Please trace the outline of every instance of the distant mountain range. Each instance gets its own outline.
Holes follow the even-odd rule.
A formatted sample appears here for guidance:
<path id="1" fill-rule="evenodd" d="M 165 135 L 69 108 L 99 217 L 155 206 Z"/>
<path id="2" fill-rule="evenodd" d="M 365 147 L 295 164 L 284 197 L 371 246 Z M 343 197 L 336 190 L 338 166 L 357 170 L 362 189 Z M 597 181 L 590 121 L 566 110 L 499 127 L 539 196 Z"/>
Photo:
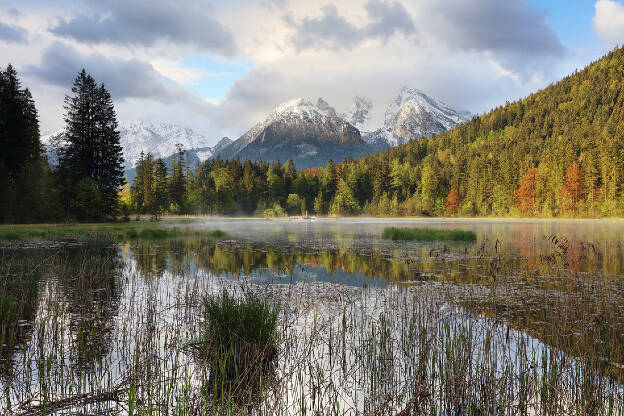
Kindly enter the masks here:
<path id="1" fill-rule="evenodd" d="M 180 125 L 170 124 L 155 124 L 139 120 L 120 126 L 121 142 L 124 154 L 127 175 L 131 181 L 134 177 L 134 169 L 141 152 L 150 152 L 156 157 L 163 158 L 169 166 L 178 143 L 182 145 L 191 164 L 202 162 L 212 157 L 227 159 L 282 161 L 292 159 L 299 169 L 325 165 L 329 159 L 338 162 L 350 157 L 357 158 L 424 136 L 428 137 L 446 131 L 471 118 L 471 113 L 459 112 L 419 90 L 405 87 L 386 108 L 384 124 L 380 127 L 371 125 L 372 101 L 356 95 L 348 111 L 341 113 L 320 97 L 316 103 L 300 98 L 279 105 L 264 119 L 234 141 L 224 136 L 215 146 L 209 145 L 215 141 Z M 42 138 L 43 143 L 49 146 L 51 139 L 56 133 Z M 50 160 L 55 161 L 55 155 L 50 151 Z"/>
<path id="2" fill-rule="evenodd" d="M 338 115 L 334 108 L 320 98 L 315 104 L 304 99 L 296 99 L 276 107 L 267 118 L 253 127 L 238 139 L 215 154 L 223 159 L 260 160 L 271 161 L 292 159 L 298 168 L 306 168 L 325 165 L 329 159 L 340 161 L 347 157 L 359 157 L 382 149 L 363 140 L 360 131 L 350 123 Z"/>
<path id="3" fill-rule="evenodd" d="M 134 167 L 138 160 L 141 152 L 147 153 L 151 152 L 155 158 L 167 158 L 176 152 L 176 145 L 181 144 L 184 149 L 190 151 L 202 162 L 207 159 L 213 156 L 215 148 L 210 144 L 214 141 L 190 129 L 172 124 L 160 124 L 156 125 L 145 121 L 139 120 L 120 126 L 121 143 L 124 153 L 127 168 Z"/>
<path id="4" fill-rule="evenodd" d="M 349 157 L 359 157 L 424 136 L 428 137 L 448 130 L 471 118 L 471 113 L 455 111 L 445 104 L 430 97 L 418 89 L 403 88 L 397 97 L 390 104 L 385 113 L 384 126 L 373 130 L 366 129 L 370 126 L 370 113 L 373 108 L 372 101 L 362 97 L 355 97 L 352 105 L 347 112 L 340 114 L 323 99 L 319 98 L 316 104 L 301 98 L 280 105 L 271 112 L 267 118 L 253 127 L 238 139 L 215 154 L 223 159 L 234 159 L 234 158 L 271 161 L 293 159 L 297 167 L 302 168 L 325 165 L 328 160 L 340 161 Z"/>
<path id="5" fill-rule="evenodd" d="M 186 156 L 191 164 L 205 161 L 221 150 L 233 141 L 224 136 L 214 147 L 209 144 L 214 141 L 192 130 L 178 125 L 161 123 L 157 125 L 146 121 L 138 120 L 120 126 L 121 143 L 124 157 L 126 174 L 131 181 L 135 175 L 135 167 L 141 153 L 151 153 L 154 157 L 163 159 L 169 167 L 176 151 L 176 145 L 180 143 L 185 150 Z M 63 133 L 61 131 L 42 137 L 42 143 L 46 146 L 49 160 L 56 164 L 57 157 L 51 145 L 54 137 Z"/>
<path id="6" fill-rule="evenodd" d="M 404 87 L 394 101 L 390 103 L 385 113 L 385 119 L 384 126 L 368 134 L 368 141 L 375 141 L 383 140 L 392 145 L 401 144 L 425 136 L 429 137 L 449 130 L 473 117 L 469 112 L 458 112 L 445 104 L 430 97 L 420 90 Z"/>

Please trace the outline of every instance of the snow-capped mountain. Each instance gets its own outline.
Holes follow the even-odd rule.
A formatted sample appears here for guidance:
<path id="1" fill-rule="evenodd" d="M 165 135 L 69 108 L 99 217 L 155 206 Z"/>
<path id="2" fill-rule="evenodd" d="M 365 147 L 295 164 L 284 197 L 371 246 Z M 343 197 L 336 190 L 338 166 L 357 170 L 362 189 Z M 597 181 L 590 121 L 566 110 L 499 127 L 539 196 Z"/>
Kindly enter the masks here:
<path id="1" fill-rule="evenodd" d="M 253 127 L 237 140 L 216 154 L 225 160 L 234 158 L 271 161 L 293 159 L 297 167 L 319 166 L 331 159 L 339 161 L 348 156 L 356 157 L 370 152 L 368 145 L 362 140 L 358 129 L 339 116 L 334 108 L 321 98 L 315 104 L 305 99 L 299 98 L 279 105 L 262 121 Z"/>
<path id="2" fill-rule="evenodd" d="M 216 156 L 226 159 L 277 161 L 293 160 L 298 168 L 324 166 L 330 159 L 338 162 L 348 157 L 361 157 L 416 138 L 433 135 L 451 129 L 471 117 L 470 113 L 456 111 L 445 104 L 428 96 L 420 90 L 404 87 L 385 110 L 385 120 L 383 126 L 379 127 L 381 115 L 375 111 L 375 122 L 371 115 L 375 109 L 373 103 L 367 98 L 356 96 L 347 111 L 340 113 L 321 97 L 314 103 L 302 98 L 292 100 L 279 105 L 262 121 L 251 128 L 235 142 L 225 137 L 214 146 L 210 146 L 210 140 L 190 129 L 172 124 L 154 124 L 144 121 L 136 121 L 120 126 L 121 141 L 126 165 L 126 172 L 131 178 L 141 152 L 153 154 L 168 163 L 176 151 L 176 144 L 181 144 L 186 152 L 186 156 L 192 165 Z M 51 143 L 57 133 L 41 138 L 48 150 L 50 160 L 54 163 L 55 157 Z"/>
<path id="3" fill-rule="evenodd" d="M 122 147 L 125 161 L 125 166 L 127 170 L 135 167 L 141 152 L 146 154 L 151 152 L 154 157 L 165 159 L 177 152 L 176 145 L 181 144 L 193 160 L 202 162 L 213 156 L 214 153 L 232 142 L 229 138 L 223 137 L 215 146 L 211 146 L 211 140 L 192 130 L 178 125 L 161 123 L 157 125 L 140 120 L 120 125 L 120 143 Z M 42 138 L 42 142 L 48 149 L 52 143 L 52 138 L 63 133 L 59 131 Z M 50 159 L 55 160 L 55 156 L 51 155 Z M 50 154 L 54 151 L 50 149 Z"/>
<path id="4" fill-rule="evenodd" d="M 373 103 L 369 99 L 360 96 L 356 96 L 348 110 L 340 116 L 362 132 L 370 131 L 370 129 L 368 125 L 371 119 L 370 113 L 373 108 Z"/>
<path id="5" fill-rule="evenodd" d="M 396 98 L 389 105 L 385 113 L 385 121 L 383 127 L 365 136 L 369 141 L 384 139 L 391 146 L 406 142 L 412 139 L 424 136 L 428 137 L 451 129 L 469 119 L 470 113 L 456 111 L 445 104 L 428 96 L 421 90 L 404 87 Z"/>
<path id="6" fill-rule="evenodd" d="M 198 157 L 202 162 L 213 155 L 213 150 L 211 146 L 211 140 L 202 135 L 197 133 L 190 129 L 173 124 L 167 124 L 163 123 L 156 125 L 145 121 L 139 120 L 120 126 L 121 143 L 127 169 L 135 166 L 141 152 L 147 153 L 151 152 L 154 157 L 161 158 L 165 158 L 176 152 L 176 144 L 181 144 L 185 150 L 191 150 L 202 149 L 196 153 Z"/>

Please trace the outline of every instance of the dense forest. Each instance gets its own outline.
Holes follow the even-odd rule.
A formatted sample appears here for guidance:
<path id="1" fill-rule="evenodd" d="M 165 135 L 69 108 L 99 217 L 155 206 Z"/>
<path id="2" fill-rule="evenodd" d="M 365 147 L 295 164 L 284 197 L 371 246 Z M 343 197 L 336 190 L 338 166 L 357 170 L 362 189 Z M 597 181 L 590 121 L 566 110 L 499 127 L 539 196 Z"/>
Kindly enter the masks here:
<path id="1" fill-rule="evenodd" d="M 429 138 L 423 138 L 359 159 L 298 171 L 292 161 L 273 163 L 212 159 L 191 167 L 181 147 L 170 166 L 148 154 L 143 154 L 138 162 L 135 181 L 123 187 L 121 150 L 116 118 L 111 98 L 106 89 L 83 71 L 76 79 L 71 96 L 66 96 L 66 130 L 59 143 L 59 166 L 50 166 L 42 155 L 36 109 L 29 91 L 22 88 L 14 70 L 10 65 L 0 76 L 0 222 L 17 222 L 56 220 L 95 220 L 146 212 L 156 217 L 166 213 L 281 216 L 286 214 L 410 216 L 422 215 L 584 217 L 618 216 L 624 214 L 624 49 L 618 48 L 589 66 L 538 92 L 473 119 L 448 132 Z"/>
<path id="2" fill-rule="evenodd" d="M 141 159 L 134 184 L 125 190 L 124 200 L 129 209 L 139 212 L 169 212 L 199 214 L 264 214 L 268 216 L 305 213 L 340 215 L 362 214 L 387 216 L 418 215 L 585 217 L 615 216 L 624 214 L 624 49 L 618 48 L 585 69 L 521 100 L 501 106 L 450 131 L 430 138 L 422 138 L 377 154 L 337 164 L 330 162 L 323 168 L 297 171 L 292 162 L 268 164 L 262 162 L 209 160 L 193 169 L 184 166 L 183 153 L 176 159 L 170 179 L 162 163 L 148 155 Z M 165 192 L 166 181 L 171 192 Z"/>
<path id="3" fill-rule="evenodd" d="M 57 165 L 51 166 L 45 156 L 40 139 L 38 113 L 30 92 L 22 87 L 16 71 L 10 64 L 5 71 L 0 71 L 0 222 L 37 222 L 74 220 L 83 221 L 111 219 L 117 217 L 119 210 L 119 192 L 125 181 L 123 177 L 123 160 L 116 116 L 111 96 L 103 84 L 98 85 L 84 69 L 76 78 L 70 94 L 65 97 L 65 131 L 55 144 L 58 161 Z"/>

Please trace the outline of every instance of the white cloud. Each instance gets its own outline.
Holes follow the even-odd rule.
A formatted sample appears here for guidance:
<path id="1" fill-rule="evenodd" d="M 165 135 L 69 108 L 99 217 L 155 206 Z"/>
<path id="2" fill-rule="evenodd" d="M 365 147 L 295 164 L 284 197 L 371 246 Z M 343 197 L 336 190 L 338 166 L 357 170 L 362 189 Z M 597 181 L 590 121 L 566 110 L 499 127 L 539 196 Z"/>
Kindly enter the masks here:
<path id="1" fill-rule="evenodd" d="M 616 46 L 616 44 L 622 45 L 624 42 L 624 4 L 615 0 L 598 0 L 595 4 L 595 15 L 593 20 L 594 28 L 600 37 L 610 48 Z"/>
<path id="2" fill-rule="evenodd" d="M 301 96 L 314 100 L 321 96 L 339 110 L 346 110 L 355 95 L 365 96 L 373 100 L 375 121 L 380 124 L 386 106 L 403 85 L 417 87 L 459 109 L 482 112 L 506 101 L 521 97 L 575 69 L 567 53 L 543 12 L 527 0 L 318 0 L 305 2 L 297 0 L 234 0 L 219 2 L 204 0 L 182 1 L 174 7 L 163 0 L 155 1 L 156 10 L 143 14 L 125 0 L 107 0 L 99 5 L 82 0 L 32 1 L 8 0 L 7 8 L 16 7 L 20 24 L 28 33 L 29 45 L 0 43 L 0 54 L 16 65 L 26 85 L 32 89 L 41 115 L 42 132 L 62 127 L 63 95 L 69 91 L 75 72 L 85 65 L 97 79 L 106 82 L 116 100 L 117 112 L 121 120 L 140 118 L 185 125 L 217 139 L 223 134 L 235 138 L 261 119 L 280 102 Z M 254 65 L 253 69 L 234 82 L 225 98 L 216 100 L 202 98 L 206 93 L 202 79 L 220 76 L 211 69 L 182 63 L 195 61 L 199 50 L 210 59 L 220 60 L 230 67 Z M 112 14 L 110 28 L 99 12 L 106 9 Z M 196 32 L 197 24 L 198 19 L 206 23 L 203 31 Z M 110 31 L 115 28 L 126 28 L 136 23 L 135 29 Z M 188 15 L 198 9 L 204 10 L 192 19 Z M 343 27 L 326 26 L 332 19 Z M 75 14 L 75 2 L 84 6 Z M 159 19 L 167 24 L 159 25 L 149 20 Z M 210 26 L 219 28 L 216 34 L 209 31 Z"/>
<path id="3" fill-rule="evenodd" d="M 179 62 L 162 58 L 154 59 L 150 61 L 151 65 L 161 74 L 166 77 L 179 83 L 186 85 L 190 85 L 204 78 L 219 75 L 198 68 L 188 67 Z"/>

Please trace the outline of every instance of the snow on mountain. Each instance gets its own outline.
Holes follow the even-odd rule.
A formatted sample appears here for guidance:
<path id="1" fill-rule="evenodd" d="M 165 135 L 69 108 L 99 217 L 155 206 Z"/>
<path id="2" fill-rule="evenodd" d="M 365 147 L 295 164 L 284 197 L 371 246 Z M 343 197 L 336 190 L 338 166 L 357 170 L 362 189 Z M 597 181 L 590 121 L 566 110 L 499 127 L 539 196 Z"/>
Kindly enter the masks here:
<path id="1" fill-rule="evenodd" d="M 225 158 L 234 158 L 244 149 L 253 143 L 262 143 L 279 139 L 291 141 L 296 140 L 304 141 L 309 139 L 341 142 L 360 141 L 359 131 L 337 115 L 335 109 L 322 99 L 319 99 L 316 105 L 309 101 L 302 98 L 297 98 L 281 104 L 274 108 L 266 119 L 255 125 L 237 140 L 225 148 L 220 155 Z"/>
<path id="2" fill-rule="evenodd" d="M 134 167 L 139 158 L 141 152 L 147 153 L 150 152 L 157 158 L 164 158 L 169 156 L 176 152 L 176 144 L 181 144 L 185 150 L 203 149 L 197 153 L 202 162 L 212 156 L 213 152 L 211 148 L 211 140 L 202 135 L 197 133 L 190 129 L 182 127 L 178 125 L 162 123 L 158 125 L 139 120 L 120 126 L 121 143 L 126 163 L 126 167 Z"/>
<path id="3" fill-rule="evenodd" d="M 331 106 L 324 100 L 321 98 L 319 98 L 316 105 L 316 109 L 320 111 L 321 113 L 326 115 L 330 117 L 336 117 L 337 115 L 336 110 Z"/>
<path id="4" fill-rule="evenodd" d="M 368 131 L 372 129 L 368 125 L 371 119 L 371 115 L 370 114 L 373 107 L 371 100 L 360 96 L 356 96 L 347 111 L 340 116 L 362 131 Z"/>
<path id="5" fill-rule="evenodd" d="M 386 111 L 384 126 L 369 136 L 377 140 L 383 138 L 392 146 L 423 136 L 431 136 L 451 129 L 465 121 L 470 117 L 470 113 L 456 111 L 445 104 L 428 96 L 421 90 L 404 87 L 394 101 L 390 103 Z"/>
<path id="6" fill-rule="evenodd" d="M 329 159 L 340 160 L 344 157 L 357 157 L 424 136 L 429 136 L 451 129 L 473 116 L 467 112 L 458 112 L 447 105 L 428 96 L 420 90 L 404 87 L 393 101 L 386 108 L 384 125 L 379 127 L 379 121 L 372 121 L 373 102 L 366 98 L 357 95 L 346 112 L 340 113 L 320 97 L 316 103 L 300 98 L 283 103 L 274 108 L 265 119 L 251 128 L 235 142 L 224 136 L 214 147 L 210 145 L 210 140 L 190 129 L 172 124 L 154 124 L 143 121 L 136 121 L 120 126 L 121 141 L 127 170 L 135 166 L 141 152 L 150 152 L 156 157 L 166 159 L 176 152 L 176 144 L 181 144 L 192 160 L 202 162 L 216 155 L 224 159 L 281 160 L 293 159 L 300 162 L 297 166 L 321 166 Z M 57 133 L 41 138 L 48 149 L 50 160 L 54 161 L 54 152 L 50 142 Z"/>
<path id="7" fill-rule="evenodd" d="M 220 149 L 232 142 L 227 136 L 213 147 L 210 140 L 204 136 L 190 129 L 173 124 L 162 123 L 157 125 L 142 120 L 138 120 L 120 126 L 120 141 L 123 151 L 126 170 L 135 167 L 141 152 L 147 153 L 151 152 L 155 158 L 166 158 L 177 152 L 176 144 L 181 144 L 186 151 L 191 151 L 197 155 L 198 159 L 202 162 L 213 156 L 215 149 Z M 54 160 L 53 149 L 51 149 L 52 139 L 63 132 L 59 131 L 41 138 L 42 142 L 48 150 Z"/>
<path id="8" fill-rule="evenodd" d="M 223 137 L 213 148 L 213 153 L 215 154 L 225 147 L 234 142 L 233 141 L 228 137 Z"/>
<path id="9" fill-rule="evenodd" d="M 315 104 L 301 97 L 279 105 L 262 121 L 255 125 L 237 140 L 224 148 L 215 155 L 225 159 L 236 159 L 234 158 L 269 161 L 293 159 L 298 167 L 308 167 L 323 164 L 330 159 L 340 160 L 347 156 L 358 156 L 369 153 L 358 129 L 339 116 L 334 108 L 321 98 Z"/>

